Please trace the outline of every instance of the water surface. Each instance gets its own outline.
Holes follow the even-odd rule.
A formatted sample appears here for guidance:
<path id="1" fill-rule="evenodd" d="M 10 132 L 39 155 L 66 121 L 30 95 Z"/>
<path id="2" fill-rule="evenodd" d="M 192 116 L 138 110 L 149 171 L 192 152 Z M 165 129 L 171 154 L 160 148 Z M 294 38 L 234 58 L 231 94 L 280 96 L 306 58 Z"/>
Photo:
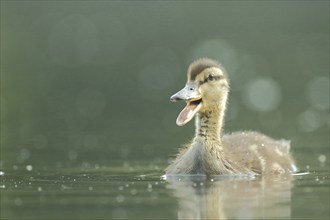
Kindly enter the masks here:
<path id="1" fill-rule="evenodd" d="M 158 165 L 152 167 L 140 161 L 139 169 L 133 170 L 126 165 L 114 167 L 99 167 L 90 169 L 82 168 L 76 169 L 72 168 L 54 171 L 44 171 L 29 167 L 21 167 L 14 171 L 5 171 L 1 177 L 1 219 L 304 219 L 327 219 L 329 215 L 329 186 L 330 178 L 328 169 L 311 170 L 292 176 L 280 176 L 245 178 L 214 177 L 210 179 L 192 178 L 179 178 L 165 180 L 160 176 L 164 173 L 159 171 Z"/>

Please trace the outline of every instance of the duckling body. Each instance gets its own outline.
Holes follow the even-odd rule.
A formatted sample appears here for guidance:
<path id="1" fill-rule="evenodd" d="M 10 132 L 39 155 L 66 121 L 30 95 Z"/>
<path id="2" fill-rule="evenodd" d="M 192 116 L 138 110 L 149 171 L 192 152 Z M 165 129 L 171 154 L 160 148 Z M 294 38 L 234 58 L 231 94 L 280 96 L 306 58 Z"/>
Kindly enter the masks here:
<path id="1" fill-rule="evenodd" d="M 222 135 L 222 130 L 229 88 L 229 81 L 226 73 L 223 67 L 215 61 L 206 58 L 195 61 L 191 64 L 188 70 L 188 80 L 186 86 L 180 91 L 171 97 L 171 101 L 178 101 L 183 100 L 187 102 L 187 106 L 182 110 L 177 119 L 177 125 L 182 126 L 188 122 L 195 116 L 195 124 L 196 128 L 195 135 L 191 143 L 182 148 L 178 155 L 166 169 L 166 175 L 186 174 L 223 175 L 246 175 L 269 174 L 288 174 L 296 172 L 296 168 L 289 152 L 290 148 L 290 142 L 285 140 L 275 140 L 267 136 L 257 132 L 238 132 Z"/>

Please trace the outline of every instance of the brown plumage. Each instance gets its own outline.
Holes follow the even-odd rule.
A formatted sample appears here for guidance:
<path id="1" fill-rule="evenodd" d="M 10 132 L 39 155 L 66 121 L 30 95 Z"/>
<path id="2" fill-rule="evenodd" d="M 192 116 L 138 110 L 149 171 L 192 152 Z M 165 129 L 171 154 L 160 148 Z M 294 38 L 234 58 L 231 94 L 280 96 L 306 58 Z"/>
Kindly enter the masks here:
<path id="1" fill-rule="evenodd" d="M 224 69 L 221 65 L 221 64 L 213 60 L 204 58 L 202 59 L 196 60 L 195 62 L 191 63 L 188 69 L 188 76 L 190 80 L 194 81 L 197 75 L 198 75 L 204 70 L 211 67 L 215 67 L 221 69 L 224 73 Z"/>
<path id="2" fill-rule="evenodd" d="M 237 132 L 230 134 L 222 135 L 222 130 L 224 117 L 229 89 L 229 81 L 225 69 L 217 62 L 210 59 L 204 58 L 196 61 L 191 64 L 188 69 L 188 80 L 185 87 L 171 97 L 171 101 L 178 101 L 182 100 L 187 102 L 186 107 L 182 110 L 177 119 L 177 125 L 182 126 L 188 122 L 195 116 L 195 121 L 196 129 L 195 136 L 190 144 L 181 149 L 178 155 L 166 169 L 166 175 L 187 174 L 224 175 L 246 175 L 269 174 L 288 174 L 296 172 L 296 167 L 289 152 L 290 146 L 289 141 L 283 140 L 275 140 L 267 136 L 257 132 Z"/>

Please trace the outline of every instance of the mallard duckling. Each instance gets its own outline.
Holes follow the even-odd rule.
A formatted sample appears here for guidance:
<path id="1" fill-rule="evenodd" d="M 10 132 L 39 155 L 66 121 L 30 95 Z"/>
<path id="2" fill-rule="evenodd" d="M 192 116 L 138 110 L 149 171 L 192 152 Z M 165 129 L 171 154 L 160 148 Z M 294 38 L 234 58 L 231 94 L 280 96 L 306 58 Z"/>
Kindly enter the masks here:
<path id="1" fill-rule="evenodd" d="M 195 115 L 195 136 L 190 144 L 184 147 L 179 153 L 176 158 L 166 169 L 166 175 L 181 174 L 203 174 L 208 176 L 213 175 L 247 175 L 270 174 L 289 174 L 298 171 L 289 152 L 290 146 L 290 142 L 285 140 L 275 140 L 267 136 L 257 132 L 237 132 L 230 134 L 222 135 L 223 126 L 229 88 L 229 82 L 227 74 L 224 68 L 217 62 L 208 58 L 204 58 L 195 61 L 189 66 L 187 75 L 188 79 L 184 88 L 172 96 L 170 100 L 174 102 L 179 101 L 186 101 L 187 105 L 180 113 L 176 121 L 177 125 L 182 126 L 190 121 Z"/>

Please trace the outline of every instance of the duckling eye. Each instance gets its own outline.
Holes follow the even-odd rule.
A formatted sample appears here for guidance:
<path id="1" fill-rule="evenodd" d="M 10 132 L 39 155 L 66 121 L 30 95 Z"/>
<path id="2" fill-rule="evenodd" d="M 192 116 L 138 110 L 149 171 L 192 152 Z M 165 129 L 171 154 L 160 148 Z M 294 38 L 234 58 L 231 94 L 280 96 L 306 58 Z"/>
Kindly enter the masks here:
<path id="1" fill-rule="evenodd" d="M 207 80 L 212 81 L 216 78 L 215 77 L 213 74 L 212 74 L 208 75 L 208 76 Z"/>

